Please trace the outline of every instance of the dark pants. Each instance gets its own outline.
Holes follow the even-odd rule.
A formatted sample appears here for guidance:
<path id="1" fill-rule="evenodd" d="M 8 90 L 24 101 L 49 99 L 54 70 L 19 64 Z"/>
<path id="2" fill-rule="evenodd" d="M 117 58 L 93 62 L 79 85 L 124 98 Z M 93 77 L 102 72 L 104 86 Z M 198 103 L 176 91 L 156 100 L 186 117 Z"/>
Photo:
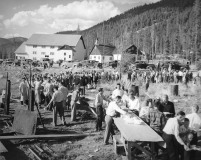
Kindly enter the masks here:
<path id="1" fill-rule="evenodd" d="M 97 108 L 97 112 L 96 125 L 96 131 L 98 131 L 102 129 L 103 115 L 103 109 L 102 105 L 98 105 Z"/>
<path id="2" fill-rule="evenodd" d="M 110 116 L 106 115 L 105 119 L 106 125 L 105 134 L 104 139 L 104 143 L 108 143 L 110 134 L 111 136 L 115 135 L 113 127 L 113 118 Z"/>
<path id="3" fill-rule="evenodd" d="M 56 125 L 57 125 L 57 113 L 58 113 L 60 118 L 63 124 L 65 120 L 64 115 L 63 101 L 61 102 L 54 102 L 53 113 L 53 124 Z"/>
<path id="4" fill-rule="evenodd" d="M 196 151 L 195 150 L 187 151 L 184 150 L 184 160 L 195 160 L 196 158 Z M 193 139 L 190 143 L 190 145 L 197 145 L 198 140 L 197 133 L 193 133 Z"/>
<path id="5" fill-rule="evenodd" d="M 166 148 L 163 159 L 166 160 L 179 160 L 179 156 L 178 151 L 179 153 L 178 145 L 179 145 L 174 135 L 169 135 L 165 133 L 163 133 L 163 136 L 162 136 L 164 140 L 166 143 Z"/>

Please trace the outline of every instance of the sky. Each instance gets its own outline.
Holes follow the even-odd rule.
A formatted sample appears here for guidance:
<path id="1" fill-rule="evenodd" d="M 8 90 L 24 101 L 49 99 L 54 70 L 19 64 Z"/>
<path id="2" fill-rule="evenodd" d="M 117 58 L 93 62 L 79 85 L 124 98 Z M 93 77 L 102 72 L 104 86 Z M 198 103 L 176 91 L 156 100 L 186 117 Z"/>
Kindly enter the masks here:
<path id="1" fill-rule="evenodd" d="M 134 7 L 147 3 L 155 3 L 161 0 L 0 0 L 0 37 L 6 38 L 19 37 L 17 36 L 29 38 L 33 34 L 37 33 L 44 34 L 52 34 L 61 31 L 72 30 L 76 30 L 79 24 L 80 30 L 86 29 L 96 24 L 115 16 L 124 12 Z"/>

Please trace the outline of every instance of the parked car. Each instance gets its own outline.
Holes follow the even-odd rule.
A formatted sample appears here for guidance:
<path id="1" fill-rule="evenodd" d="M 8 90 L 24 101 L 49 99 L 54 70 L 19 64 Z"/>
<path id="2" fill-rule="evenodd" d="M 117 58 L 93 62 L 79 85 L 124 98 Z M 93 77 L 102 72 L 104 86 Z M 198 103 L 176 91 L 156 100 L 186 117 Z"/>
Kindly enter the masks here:
<path id="1" fill-rule="evenodd" d="M 134 62 L 134 64 L 132 66 L 133 69 L 150 69 L 150 68 L 154 69 L 155 67 L 155 65 L 153 64 L 148 63 L 145 61 L 138 61 Z"/>
<path id="2" fill-rule="evenodd" d="M 172 65 L 172 69 L 177 70 L 179 70 L 183 68 L 189 70 L 190 68 L 188 64 L 181 64 L 180 62 L 176 61 L 163 61 L 165 62 L 161 62 L 161 66 L 164 68 L 168 69 L 169 68 L 169 64 L 170 64 Z"/>
<path id="3" fill-rule="evenodd" d="M 67 68 L 71 68 L 72 67 L 76 64 L 76 65 L 80 63 L 76 61 L 64 61 L 61 65 L 61 67 L 67 69 Z M 79 64 L 78 66 L 80 66 Z"/>

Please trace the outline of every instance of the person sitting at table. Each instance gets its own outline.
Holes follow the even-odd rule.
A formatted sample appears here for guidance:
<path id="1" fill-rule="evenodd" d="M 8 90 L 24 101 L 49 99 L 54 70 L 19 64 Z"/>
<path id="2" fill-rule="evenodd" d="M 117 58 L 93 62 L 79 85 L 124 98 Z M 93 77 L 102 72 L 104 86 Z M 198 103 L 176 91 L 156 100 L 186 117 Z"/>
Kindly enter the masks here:
<path id="1" fill-rule="evenodd" d="M 151 108 L 153 108 L 153 106 L 152 99 L 148 99 L 145 101 L 145 105 L 143 106 L 142 107 L 139 114 L 139 117 L 146 121 L 148 114 Z"/>
<path id="2" fill-rule="evenodd" d="M 110 134 L 113 135 L 115 135 L 113 128 L 113 117 L 117 116 L 116 115 L 116 112 L 118 112 L 124 115 L 127 113 L 126 111 L 122 110 L 119 106 L 120 103 L 121 105 L 121 96 L 115 96 L 117 97 L 113 100 L 115 101 L 110 102 L 108 108 L 106 110 L 106 116 L 105 118 L 106 126 L 104 138 L 104 144 L 106 145 L 110 143 L 108 143 Z"/>
<path id="3" fill-rule="evenodd" d="M 120 83 L 117 83 L 117 87 L 116 88 L 112 93 L 112 99 L 115 99 L 117 97 L 115 96 L 119 96 L 118 95 L 122 97 L 123 95 L 123 89 L 122 91 Z"/>
<path id="4" fill-rule="evenodd" d="M 129 97 L 128 90 L 129 89 L 125 89 L 124 92 L 123 96 L 122 97 L 122 101 L 124 104 L 126 106 L 128 102 Z"/>
<path id="5" fill-rule="evenodd" d="M 150 109 L 147 117 L 147 121 L 151 128 L 155 131 L 160 135 L 162 135 L 164 126 L 165 126 L 166 122 L 165 115 L 159 110 L 160 106 L 160 104 L 161 103 L 158 102 L 154 103 L 153 107 L 154 105 L 154 107 Z"/>
<path id="6" fill-rule="evenodd" d="M 96 123 L 96 131 L 101 131 L 102 129 L 102 122 L 104 117 L 102 116 L 104 116 L 103 113 L 104 113 L 103 106 L 103 100 L 108 101 L 107 97 L 106 99 L 105 96 L 103 94 L 104 90 L 103 92 L 103 88 L 99 88 L 98 91 L 98 93 L 95 98 L 95 104 L 97 116 Z"/>
<path id="7" fill-rule="evenodd" d="M 150 127 L 157 133 L 161 136 L 162 136 L 163 131 L 162 131 L 166 123 L 166 119 L 164 114 L 159 110 L 160 108 L 160 102 L 157 102 L 153 104 L 153 108 L 150 108 L 150 109 L 148 113 L 147 119 L 146 120 Z M 158 151 L 159 147 L 158 143 L 154 143 L 154 151 L 158 157 Z"/>
<path id="8" fill-rule="evenodd" d="M 175 108 L 173 103 L 169 101 L 168 95 L 165 94 L 163 97 L 162 107 L 162 111 L 166 116 L 166 118 L 174 117 L 175 115 Z"/>
<path id="9" fill-rule="evenodd" d="M 139 98 L 137 97 L 138 93 L 133 91 L 134 90 L 130 90 L 129 93 L 128 108 L 134 112 L 138 117 L 139 115 L 139 114 L 141 107 Z"/>
<path id="10" fill-rule="evenodd" d="M 178 160 L 179 158 L 178 149 L 178 142 L 181 145 L 183 145 L 185 150 L 189 150 L 189 148 L 184 142 L 181 138 L 179 134 L 179 123 L 180 123 L 184 120 L 185 116 L 185 113 L 183 111 L 179 111 L 177 114 L 177 116 L 173 118 L 169 118 L 163 130 L 163 134 L 162 136 L 164 140 L 166 143 L 166 149 L 164 155 L 164 159 L 167 160 Z"/>
<path id="11" fill-rule="evenodd" d="M 199 109 L 199 106 L 197 105 L 195 105 L 191 107 L 192 111 L 192 113 L 185 116 L 189 119 L 190 122 L 189 127 L 191 131 L 192 129 L 193 139 L 191 143 L 191 145 L 197 145 L 198 140 L 197 136 L 198 138 L 197 134 L 199 130 L 201 127 L 201 119 L 198 113 Z M 195 159 L 196 155 L 195 157 L 196 154 L 195 151 L 191 151 L 192 159 Z"/>
<path id="12" fill-rule="evenodd" d="M 185 118 L 183 123 L 181 124 L 180 125 L 179 130 L 179 134 L 181 138 L 184 142 L 186 142 L 187 136 L 190 131 L 189 126 L 189 119 L 187 118 Z M 184 150 L 183 145 L 178 144 L 180 145 L 178 146 L 179 148 L 180 160 L 184 160 Z"/>

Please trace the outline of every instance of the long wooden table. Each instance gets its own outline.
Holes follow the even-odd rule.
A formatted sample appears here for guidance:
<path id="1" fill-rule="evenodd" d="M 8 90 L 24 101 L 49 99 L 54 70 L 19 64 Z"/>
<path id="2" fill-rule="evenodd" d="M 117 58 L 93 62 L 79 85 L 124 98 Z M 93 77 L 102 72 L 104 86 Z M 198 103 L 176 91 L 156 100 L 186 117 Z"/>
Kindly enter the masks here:
<path id="1" fill-rule="evenodd" d="M 141 125 L 135 124 L 129 124 L 122 118 L 114 118 L 114 122 L 121 134 L 126 154 L 128 160 L 132 160 L 131 152 L 131 148 L 133 147 L 138 149 L 140 150 L 149 156 L 153 159 L 155 159 L 155 157 L 154 153 L 149 151 L 142 147 L 142 144 L 145 142 L 162 142 L 164 141 L 161 136 L 157 134 L 154 130 L 145 123 L 139 124 Z M 141 144 L 138 143 L 140 142 Z M 152 144 L 153 146 L 153 143 Z"/>

